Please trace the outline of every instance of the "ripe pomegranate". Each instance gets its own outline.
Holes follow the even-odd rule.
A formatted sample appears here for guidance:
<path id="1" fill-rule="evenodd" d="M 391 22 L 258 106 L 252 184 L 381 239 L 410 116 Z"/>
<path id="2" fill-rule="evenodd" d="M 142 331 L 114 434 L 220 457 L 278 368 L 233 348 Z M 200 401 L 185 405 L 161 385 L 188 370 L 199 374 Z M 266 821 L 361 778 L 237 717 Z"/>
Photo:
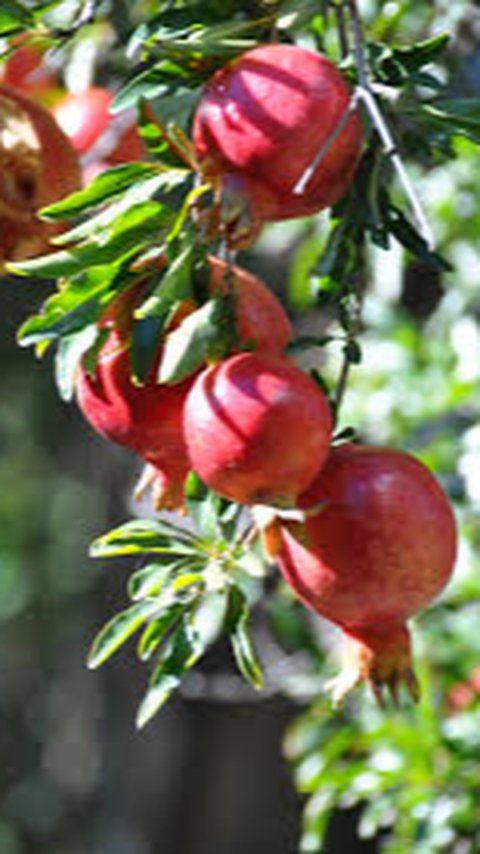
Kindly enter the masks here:
<path id="1" fill-rule="evenodd" d="M 174 509 L 183 503 L 183 484 L 190 467 L 182 435 L 182 416 L 185 397 L 191 385 L 190 379 L 173 386 L 159 384 L 156 379 L 160 352 L 143 385 L 137 384 L 132 380 L 129 343 L 122 334 L 113 329 L 100 353 L 94 376 L 90 375 L 81 365 L 77 371 L 76 386 L 76 398 L 81 411 L 94 429 L 106 439 L 129 448 L 143 457 L 155 470 L 156 506 Z"/>
<path id="2" fill-rule="evenodd" d="M 81 182 L 78 158 L 71 144 L 47 110 L 24 93 L 4 84 L 0 84 L 0 262 L 24 259 L 48 249 L 50 238 L 63 227 L 56 224 L 48 223 L 38 219 L 36 210 L 62 198 L 80 187 Z"/>
<path id="3" fill-rule="evenodd" d="M 343 76 L 325 56 L 298 46 L 286 44 L 271 44 L 254 48 L 215 73 L 205 88 L 194 118 L 193 139 L 199 168 L 219 191 L 224 218 L 233 245 L 251 242 L 264 222 L 310 215 L 337 202 L 345 193 L 353 177 L 362 149 L 362 129 L 358 115 L 354 110 L 300 193 L 297 186 L 304 173 L 343 120 L 351 102 L 351 91 Z"/>
<path id="4" fill-rule="evenodd" d="M 53 107 L 54 116 L 71 141 L 76 150 L 83 156 L 84 168 L 84 183 L 87 183 L 99 174 L 112 166 L 137 160 L 144 159 L 146 151 L 136 126 L 134 113 L 130 110 L 114 115 L 110 114 L 110 107 L 114 96 L 112 92 L 102 87 L 92 86 L 79 93 L 66 93 Z"/>
<path id="5" fill-rule="evenodd" d="M 184 480 L 191 466 L 183 439 L 182 426 L 183 407 L 186 395 L 192 385 L 193 377 L 173 386 L 158 383 L 157 376 L 163 350 L 160 346 L 155 362 L 144 384 L 136 384 L 131 377 L 130 340 L 135 310 L 146 294 L 149 278 L 142 278 L 113 301 L 99 321 L 99 327 L 111 331 L 101 350 L 94 377 L 80 365 L 77 375 L 76 393 L 78 405 L 89 422 L 99 434 L 140 454 L 148 464 L 136 491 L 141 495 L 146 487 L 152 487 L 155 506 L 174 510 L 182 504 Z M 260 280 L 236 266 L 232 272 L 232 284 L 236 298 L 236 311 L 239 341 L 244 346 L 253 343 L 262 348 L 281 351 L 291 339 L 291 325 L 281 305 Z M 209 260 L 212 272 L 210 287 L 212 291 L 228 287 L 225 262 L 212 256 Z M 179 306 L 169 325 L 169 330 L 175 329 L 196 306 L 186 299 Z M 156 264 L 165 264 L 162 257 Z"/>
<path id="6" fill-rule="evenodd" d="M 55 73 L 46 65 L 44 57 L 47 45 L 40 39 L 26 34 L 12 40 L 12 46 L 14 50 L 0 69 L 1 82 L 12 86 L 36 98 L 45 98 L 57 87 L 57 79 Z"/>
<path id="7" fill-rule="evenodd" d="M 284 523 L 278 565 L 286 580 L 303 601 L 317 612 L 341 627 L 347 640 L 345 670 L 333 684 L 334 699 L 340 699 L 361 679 L 367 680 L 381 702 L 382 685 L 386 685 L 395 700 L 399 683 L 405 682 L 414 697 L 418 694 L 418 686 L 413 672 L 407 619 L 427 606 L 446 584 L 452 572 L 456 549 L 456 528 L 453 514 L 447 499 L 430 471 L 410 454 L 390 449 L 343 444 L 333 449 L 326 464 L 300 499 L 300 507 L 311 508 L 304 525 Z"/>
<path id="8" fill-rule="evenodd" d="M 201 372 L 186 399 L 184 419 L 184 436 L 193 468 L 207 485 L 222 495 L 241 503 L 291 506 L 314 477 L 320 462 L 326 457 L 331 435 L 331 415 L 326 398 L 312 379 L 284 357 L 263 351 L 252 353 L 239 353 Z"/>

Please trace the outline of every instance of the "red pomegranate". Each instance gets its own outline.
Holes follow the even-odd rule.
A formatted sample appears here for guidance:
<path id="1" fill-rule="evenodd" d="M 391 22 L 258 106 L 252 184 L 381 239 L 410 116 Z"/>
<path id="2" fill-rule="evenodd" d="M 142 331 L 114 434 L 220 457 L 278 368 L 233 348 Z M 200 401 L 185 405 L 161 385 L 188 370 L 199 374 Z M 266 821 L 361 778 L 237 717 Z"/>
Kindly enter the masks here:
<path id="1" fill-rule="evenodd" d="M 0 75 L 3 83 L 10 85 L 36 98 L 47 98 L 58 84 L 56 75 L 47 65 L 44 57 L 48 44 L 33 34 L 27 33 L 11 41 L 12 52 L 0 70 Z"/>
<path id="2" fill-rule="evenodd" d="M 24 93 L 4 84 L 0 84 L 0 262 L 23 259 L 47 250 L 52 236 L 60 231 L 62 226 L 42 221 L 37 216 L 38 209 L 62 198 L 80 187 L 81 181 L 78 157 L 70 142 L 46 109 Z"/>
<path id="3" fill-rule="evenodd" d="M 326 457 L 331 435 L 331 416 L 327 400 L 315 382 L 292 363 L 280 355 L 259 351 L 254 353 L 241 353 L 203 371 L 196 380 L 186 399 L 184 419 L 184 435 L 192 466 L 206 485 L 226 497 L 242 503 L 291 506 L 314 477 L 320 461 Z"/>
<path id="4" fill-rule="evenodd" d="M 115 94 L 104 87 L 92 86 L 79 93 L 68 92 L 56 102 L 53 108 L 55 119 L 70 139 L 74 147 L 84 158 L 84 178 L 86 183 L 110 167 L 123 163 L 144 159 L 146 151 L 136 126 L 134 112 L 124 111 L 114 115 L 109 112 Z"/>
<path id="5" fill-rule="evenodd" d="M 277 564 L 288 583 L 307 605 L 342 628 L 347 639 L 345 669 L 334 685 L 334 698 L 341 699 L 360 679 L 367 679 L 381 701 L 381 686 L 385 684 L 395 698 L 399 683 L 403 681 L 415 697 L 418 690 L 412 667 L 409 632 L 405 620 L 427 606 L 442 589 L 452 573 L 456 549 L 456 528 L 453 514 L 447 499 L 430 471 L 410 454 L 391 449 L 344 444 L 333 449 L 326 464 L 300 499 L 300 507 L 313 508 L 304 525 L 283 524 L 283 544 Z"/>
<path id="6" fill-rule="evenodd" d="M 84 154 L 95 142 L 105 130 L 112 118 L 109 111 L 113 96 L 109 90 L 101 87 L 92 86 L 79 93 L 68 92 L 54 105 L 53 112 L 56 120 L 62 129 L 69 138 L 75 148 L 80 154 Z"/>
<path id="7" fill-rule="evenodd" d="M 191 385 L 191 379 L 174 386 L 161 385 L 157 382 L 158 358 L 144 384 L 137 384 L 132 380 L 129 342 L 123 336 L 113 329 L 101 351 L 93 377 L 81 366 L 77 372 L 76 389 L 77 402 L 84 415 L 94 429 L 105 438 L 136 452 L 155 468 L 156 480 L 156 506 L 174 509 L 183 503 L 183 484 L 190 467 L 182 435 L 182 420 L 184 400 Z"/>
<path id="8" fill-rule="evenodd" d="M 199 168 L 220 192 L 223 215 L 231 229 L 231 242 L 246 243 L 255 237 L 264 222 L 310 215 L 337 202 L 345 193 L 353 177 L 362 149 L 362 127 L 356 110 L 346 117 L 351 101 L 351 90 L 342 74 L 325 56 L 295 45 L 271 44 L 254 48 L 215 73 L 205 88 L 194 118 L 193 139 Z M 322 148 L 344 120 L 344 125 L 302 190 L 297 185 Z"/>
<path id="9" fill-rule="evenodd" d="M 161 348 L 144 385 L 136 384 L 131 377 L 130 340 L 135 309 L 142 301 L 148 287 L 148 278 L 142 278 L 113 301 L 99 322 L 99 327 L 111 330 L 98 359 L 95 375 L 91 376 L 81 365 L 78 371 L 76 391 L 78 405 L 93 428 L 104 437 L 137 452 L 149 464 L 137 490 L 140 495 L 146 487 L 151 487 L 156 508 L 174 509 L 182 505 L 184 480 L 191 466 L 183 438 L 182 423 L 184 401 L 193 381 L 193 377 L 173 386 L 158 383 L 157 378 L 162 352 Z M 291 325 L 280 303 L 259 279 L 236 266 L 232 271 L 232 284 L 236 298 L 236 313 L 240 347 L 254 343 L 260 348 L 281 351 L 291 339 Z M 212 272 L 210 287 L 212 291 L 228 287 L 226 263 L 212 256 L 209 260 Z M 177 328 L 188 314 L 195 309 L 195 304 L 186 300 L 179 305 L 169 325 L 169 330 Z"/>

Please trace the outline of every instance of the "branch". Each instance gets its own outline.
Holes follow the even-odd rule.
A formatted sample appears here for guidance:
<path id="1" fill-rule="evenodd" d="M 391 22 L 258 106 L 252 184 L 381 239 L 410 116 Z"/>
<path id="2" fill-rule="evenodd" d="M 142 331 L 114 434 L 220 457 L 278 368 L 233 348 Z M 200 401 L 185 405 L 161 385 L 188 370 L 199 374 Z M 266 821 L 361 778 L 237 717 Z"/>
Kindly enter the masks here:
<path id="1" fill-rule="evenodd" d="M 363 241 L 357 244 L 356 249 L 356 267 L 354 292 L 355 300 L 355 312 L 352 323 L 352 328 L 348 331 L 347 340 L 344 349 L 343 359 L 334 399 L 334 409 L 335 423 L 337 422 L 339 412 L 347 387 L 348 380 L 352 364 L 348 351 L 348 344 L 350 341 L 354 342 L 361 331 L 363 306 L 366 289 L 366 268 L 365 245 Z"/>
<path id="2" fill-rule="evenodd" d="M 385 155 L 389 157 L 410 204 L 415 222 L 429 249 L 434 249 L 435 241 L 432 231 L 421 204 L 406 170 L 392 134 L 384 118 L 371 87 L 368 75 L 361 20 L 358 11 L 356 0 L 344 0 L 350 13 L 359 84 L 356 88 L 357 97 L 362 100 L 382 143 Z"/>

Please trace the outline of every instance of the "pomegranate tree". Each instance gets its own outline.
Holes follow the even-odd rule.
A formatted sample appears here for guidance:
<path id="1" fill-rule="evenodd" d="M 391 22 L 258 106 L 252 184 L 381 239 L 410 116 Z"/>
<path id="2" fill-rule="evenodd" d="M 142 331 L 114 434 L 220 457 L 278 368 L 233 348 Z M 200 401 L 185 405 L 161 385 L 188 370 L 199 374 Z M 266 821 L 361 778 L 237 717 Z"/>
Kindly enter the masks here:
<path id="1" fill-rule="evenodd" d="M 247 242 L 255 236 L 263 222 L 310 215 L 337 202 L 345 193 L 353 177 L 362 150 L 362 127 L 355 109 L 348 117 L 352 95 L 350 88 L 342 74 L 325 56 L 295 45 L 269 44 L 249 51 L 215 73 L 205 88 L 194 118 L 193 136 L 197 159 L 201 170 L 219 192 L 223 217 L 231 228 L 231 242 Z M 303 188 L 298 184 L 323 147 L 330 139 L 331 143 Z"/>
<path id="2" fill-rule="evenodd" d="M 224 496 L 241 503 L 291 506 L 314 477 L 319 465 L 327 455 L 332 427 L 329 406 L 324 394 L 313 380 L 283 356 L 266 352 L 237 354 L 211 367 L 198 376 L 186 400 L 184 420 L 184 436 L 193 468 L 208 486 Z"/>
<path id="3" fill-rule="evenodd" d="M 36 214 L 39 209 L 62 198 L 80 187 L 80 169 L 77 154 L 68 139 L 47 110 L 23 92 L 5 84 L 0 84 L 0 263 L 9 260 L 19 260 L 47 250 L 51 239 L 59 230 L 59 225 L 41 221 Z"/>
<path id="4" fill-rule="evenodd" d="M 345 669 L 334 685 L 334 696 L 341 698 L 359 679 L 367 679 L 381 700 L 381 686 L 385 684 L 395 697 L 399 683 L 404 681 L 414 697 L 419 689 L 413 672 L 407 619 L 427 606 L 445 586 L 452 572 L 456 548 L 456 529 L 453 514 L 448 501 L 434 477 L 424 465 L 407 453 L 378 447 L 364 447 L 347 443 L 333 449 L 326 464 L 300 500 L 300 506 L 309 511 L 304 525 L 284 524 L 282 549 L 278 561 L 281 572 L 300 598 L 315 611 L 341 627 L 347 639 Z"/>

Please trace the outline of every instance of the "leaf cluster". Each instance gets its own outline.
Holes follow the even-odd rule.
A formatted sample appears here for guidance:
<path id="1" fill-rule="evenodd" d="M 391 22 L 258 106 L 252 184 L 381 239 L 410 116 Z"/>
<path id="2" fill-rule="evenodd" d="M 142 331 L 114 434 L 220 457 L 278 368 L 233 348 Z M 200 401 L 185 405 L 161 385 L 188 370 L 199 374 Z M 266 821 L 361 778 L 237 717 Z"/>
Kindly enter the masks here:
<path id="1" fill-rule="evenodd" d="M 141 728 L 152 718 L 214 641 L 224 632 L 229 638 L 233 656 L 242 675 L 257 689 L 263 685 L 262 669 L 252 640 L 250 608 L 257 595 L 258 575 L 263 572 L 262 560 L 242 544 L 242 530 L 239 507 L 211 493 L 192 474 L 187 491 L 187 508 L 197 531 L 192 534 L 187 528 L 159 519 L 141 519 L 126 523 L 94 541 L 90 555 L 100 558 L 128 555 L 145 555 L 145 563 L 130 575 L 128 591 L 132 604 L 112 618 L 97 635 L 89 655 L 89 666 L 93 668 L 102 664 L 134 635 L 140 632 L 136 653 L 142 662 L 153 662 L 149 687 L 138 711 L 137 724 Z"/>

